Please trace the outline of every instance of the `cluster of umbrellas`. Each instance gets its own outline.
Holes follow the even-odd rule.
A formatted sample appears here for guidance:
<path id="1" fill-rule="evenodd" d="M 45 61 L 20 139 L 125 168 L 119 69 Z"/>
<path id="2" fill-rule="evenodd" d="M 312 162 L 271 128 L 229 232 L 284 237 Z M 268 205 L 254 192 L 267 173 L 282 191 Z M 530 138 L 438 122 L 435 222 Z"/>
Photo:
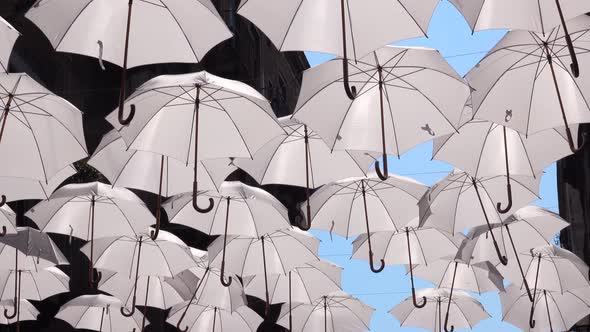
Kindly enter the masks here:
<path id="1" fill-rule="evenodd" d="M 293 331 L 363 331 L 368 329 L 373 309 L 341 290 L 341 268 L 318 258 L 319 241 L 304 230 L 317 229 L 355 238 L 353 258 L 368 261 L 370 269 L 377 274 L 388 265 L 405 265 L 411 280 L 411 296 L 390 312 L 405 326 L 417 326 L 433 330 L 470 328 L 489 315 L 469 293 L 500 292 L 504 320 L 526 330 L 566 330 L 590 312 L 589 268 L 572 253 L 552 245 L 550 240 L 568 224 L 552 212 L 527 205 L 538 198 L 542 169 L 579 149 L 576 124 L 590 121 L 590 108 L 586 100 L 590 16 L 578 16 L 590 11 L 588 1 L 522 1 L 507 8 L 490 0 L 451 0 L 474 29 L 513 28 L 465 78 L 460 77 L 436 50 L 383 45 L 424 35 L 438 0 L 373 2 L 357 0 L 242 1 L 237 12 L 260 28 L 281 51 L 297 50 L 330 53 L 339 58 L 305 71 L 300 96 L 293 116 L 277 119 L 268 100 L 248 85 L 203 72 L 154 77 L 127 96 L 127 69 L 143 65 L 174 62 L 197 63 L 211 48 L 232 35 L 209 0 L 167 0 L 151 1 L 87 0 L 73 5 L 70 0 L 39 0 L 25 15 L 45 33 L 56 51 L 82 54 L 123 67 L 119 107 L 106 118 L 114 126 L 87 161 L 111 182 L 59 185 L 76 171 L 71 164 L 89 156 L 84 137 L 81 111 L 25 74 L 0 73 L 0 99 L 4 109 L 0 117 L 0 155 L 11 156 L 0 163 L 1 288 L 4 324 L 36 319 L 38 312 L 27 300 L 39 300 L 68 291 L 69 278 L 55 266 L 69 264 L 48 234 L 55 233 L 88 241 L 81 251 L 90 260 L 89 285 L 107 295 L 82 295 L 65 304 L 56 316 L 76 328 L 103 331 L 145 330 L 147 307 L 170 309 L 167 321 L 182 331 L 255 331 L 264 319 L 247 307 L 246 294 L 265 301 L 267 317 L 272 304 L 283 304 L 277 323 Z M 386 155 L 400 156 L 417 145 L 434 140 L 433 156 L 458 168 L 430 188 L 414 180 L 392 174 Z M 307 190 L 299 229 L 291 225 L 287 209 L 267 191 L 224 179 L 240 168 L 260 184 L 299 185 Z M 171 221 L 217 237 L 204 252 L 191 248 L 173 234 L 160 229 L 163 209 Z M 0 67 L 5 71 L 18 32 L 0 20 Z M 17 227 L 17 215 L 4 203 L 27 199 L 42 200 L 26 214 L 39 228 Z M 155 215 L 129 188 L 159 195 Z M 432 282 L 437 289 L 415 290 L 413 276 Z"/>

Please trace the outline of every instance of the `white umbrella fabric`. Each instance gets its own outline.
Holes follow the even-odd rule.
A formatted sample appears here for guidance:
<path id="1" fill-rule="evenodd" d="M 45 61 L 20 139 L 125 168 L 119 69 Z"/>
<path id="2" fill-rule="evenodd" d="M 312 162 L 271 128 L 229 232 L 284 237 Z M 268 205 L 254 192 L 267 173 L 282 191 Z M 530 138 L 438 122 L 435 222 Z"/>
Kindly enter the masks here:
<path id="1" fill-rule="evenodd" d="M 481 321 L 490 317 L 484 308 L 482 304 L 465 292 L 461 291 L 456 291 L 451 302 L 450 309 L 444 324 L 442 320 L 442 312 L 441 307 L 450 301 L 450 294 L 448 289 L 425 289 L 419 291 L 418 296 L 427 298 L 426 307 L 419 309 L 415 308 L 412 302 L 412 297 L 408 298 L 391 310 L 390 313 L 399 321 L 401 326 L 410 327 L 417 327 L 433 331 L 442 331 L 443 326 L 445 326 L 445 331 L 450 331 L 456 328 L 472 328 Z M 449 322 L 453 322 L 451 328 L 447 328 Z"/>
<path id="2" fill-rule="evenodd" d="M 136 107 L 141 110 L 137 115 L 136 121 L 127 126 L 120 126 L 115 118 L 116 114 L 112 113 L 106 118 L 120 133 L 128 148 L 156 153 L 174 158 L 188 165 L 196 163 L 201 160 L 234 157 L 252 158 L 255 152 L 272 139 L 284 132 L 278 123 L 269 102 L 259 93 L 247 84 L 222 78 L 203 71 L 189 74 L 159 76 L 143 84 L 125 103 L 126 107 Z M 213 209 L 213 201 L 206 209 L 199 208 L 196 203 L 198 168 L 194 168 L 193 181 L 194 206 L 197 211 L 208 212 Z"/>
<path id="3" fill-rule="evenodd" d="M 512 285 L 507 288 L 506 292 L 500 294 L 500 299 L 502 306 L 502 320 L 514 325 L 526 332 L 541 331 L 569 331 L 572 326 L 590 313 L 590 288 L 587 287 L 564 292 L 556 292 L 545 290 L 539 291 L 534 298 L 533 308 L 529 309 L 531 302 L 528 297 L 527 293 L 516 285 Z M 532 310 L 538 306 L 538 310 Z"/>
<path id="4" fill-rule="evenodd" d="M 575 153 L 582 147 L 584 142 L 577 147 L 570 128 L 570 124 L 590 122 L 589 106 L 586 102 L 589 82 L 586 75 L 576 78 L 568 69 L 564 59 L 568 54 L 563 28 L 559 27 L 549 31 L 544 35 L 526 31 L 511 31 L 497 44 L 479 64 L 466 75 L 467 81 L 474 90 L 472 95 L 475 117 L 488 120 L 514 129 L 526 135 L 530 135 L 546 129 L 565 126 L 566 134 L 571 151 Z M 568 22 L 573 40 L 574 51 L 582 65 L 588 65 L 589 56 L 586 47 L 589 40 L 590 17 L 583 15 Z"/>
<path id="5" fill-rule="evenodd" d="M 335 332 L 344 331 L 351 332 L 368 330 L 372 316 L 375 310 L 357 299 L 343 292 L 339 291 L 317 299 L 311 304 L 300 304 L 293 306 L 292 313 L 293 318 L 291 331 L 296 332 L 310 332 L 314 331 Z M 289 307 L 283 306 L 277 322 L 277 324 L 288 328 L 291 321 L 290 319 L 291 311 Z"/>
<path id="6" fill-rule="evenodd" d="M 159 233 L 161 216 L 161 203 L 162 197 L 169 197 L 174 195 L 191 191 L 194 165 L 188 165 L 169 157 L 155 153 L 128 149 L 120 135 L 115 129 L 104 136 L 101 142 L 88 162 L 92 166 L 98 170 L 110 181 L 113 186 L 137 189 L 159 194 L 156 209 L 156 223 L 155 232 L 151 237 L 155 239 Z M 200 190 L 218 190 L 221 184 L 229 174 L 238 169 L 225 159 L 199 161 L 197 168 L 197 176 L 201 181 Z"/>
<path id="7" fill-rule="evenodd" d="M 66 274 L 56 267 L 49 267 L 44 269 L 30 270 L 26 270 L 20 269 L 16 271 L 12 269 L 0 271 L 0 299 L 4 300 L 17 298 L 37 301 L 41 301 L 56 294 L 65 293 L 69 291 L 69 285 L 70 279 Z M 15 284 L 15 274 L 19 274 L 18 279 L 18 284 Z M 16 289 L 18 294 L 13 293 Z"/>
<path id="8" fill-rule="evenodd" d="M 0 188 L 2 188 L 6 198 L 6 202 L 33 199 L 37 199 L 41 200 L 48 199 L 53 192 L 68 178 L 77 173 L 75 166 L 69 165 L 56 173 L 56 174 L 47 181 L 42 180 L 18 177 L 0 176 Z"/>
<path id="9" fill-rule="evenodd" d="M 157 240 L 153 240 L 146 233 L 135 236 L 123 236 L 103 238 L 94 241 L 94 246 L 97 253 L 93 258 L 93 264 L 95 268 L 108 270 L 126 275 L 130 278 L 134 278 L 134 291 L 132 304 L 130 312 L 126 312 L 123 307 L 120 312 L 128 318 L 134 313 L 137 300 L 138 281 L 140 276 L 157 276 L 172 277 L 184 270 L 197 266 L 188 246 L 174 235 L 162 230 Z M 80 249 L 83 254 L 90 258 L 90 243 Z"/>
<path id="10" fill-rule="evenodd" d="M 529 0 L 514 2 L 503 0 L 449 0 L 456 6 L 466 19 L 474 32 L 485 29 L 508 29 L 533 31 L 544 35 L 552 29 L 557 27 L 563 29 L 566 37 L 566 43 L 572 59 L 571 69 L 574 76 L 579 77 L 579 66 L 573 44 L 568 32 L 566 21 L 590 12 L 590 4 L 583 0 L 545 0 L 541 1 Z"/>
<path id="11" fill-rule="evenodd" d="M 21 300 L 17 306 L 20 308 L 18 317 L 12 318 L 7 318 L 3 315 L 0 315 L 0 325 L 8 325 L 12 324 L 16 322 L 17 326 L 17 332 L 20 327 L 20 321 L 35 321 L 40 313 L 29 301 L 25 300 Z M 12 300 L 2 300 L 0 303 L 0 310 L 6 311 L 11 311 L 15 310 L 15 302 Z"/>
<path id="12" fill-rule="evenodd" d="M 346 99 L 339 83 L 342 79 L 342 74 L 338 69 L 340 59 L 331 61 L 304 71 L 301 93 L 293 117 L 312 128 L 334 150 L 381 151 L 383 156 L 390 154 L 399 156 L 410 149 L 437 136 L 454 132 L 469 94 L 469 88 L 465 82 L 435 49 L 409 48 L 388 46 L 374 52 L 356 62 L 352 63 L 351 80 L 362 85 L 355 100 Z M 381 179 L 385 180 L 388 176 L 387 158 L 383 158 L 383 170 L 378 162 L 375 167 Z"/>
<path id="13" fill-rule="evenodd" d="M 81 329 L 99 331 L 110 331 L 114 332 L 121 331 L 141 331 L 142 321 L 147 319 L 138 312 L 134 313 L 131 317 L 126 317 L 121 314 L 119 308 L 123 308 L 121 302 L 112 296 L 102 295 L 85 295 L 72 299 L 61 307 L 55 318 L 60 319 L 66 322 L 76 329 Z"/>
<path id="14" fill-rule="evenodd" d="M 328 0 L 307 0 L 299 1 L 293 0 L 269 3 L 261 0 L 242 0 L 237 12 L 251 21 L 265 33 L 280 51 L 312 51 L 333 54 L 343 57 L 342 67 L 345 91 L 351 100 L 357 96 L 356 88 L 350 86 L 348 78 L 349 58 L 355 62 L 370 52 L 391 43 L 404 39 L 425 36 L 433 13 L 437 5 L 436 0 L 427 0 L 418 2 L 405 0 L 392 2 L 388 1 L 373 2 L 369 6 L 361 0 L 341 0 L 340 2 Z"/>
<path id="15" fill-rule="evenodd" d="M 502 209 L 502 203 L 497 203 L 497 210 L 501 213 L 506 213 L 512 209 L 511 174 L 516 175 L 535 177 L 551 164 L 556 161 L 571 154 L 564 128 L 553 128 L 528 136 L 501 125 L 483 120 L 473 120 L 460 127 L 458 132 L 434 139 L 433 152 L 433 158 L 447 162 L 465 171 L 474 177 L 482 177 L 502 175 L 506 175 L 508 203 Z M 577 133 L 577 126 L 574 126 L 574 133 Z M 503 154 L 504 158 L 497 158 Z"/>
<path id="16" fill-rule="evenodd" d="M 120 235 L 134 236 L 148 228 L 154 218 L 145 204 L 132 192 L 123 188 L 115 188 L 99 182 L 79 184 L 69 184 L 59 189 L 51 195 L 49 199 L 41 202 L 29 211 L 26 216 L 32 219 L 43 232 L 58 233 L 78 238 L 90 242 L 90 261 L 93 262 L 95 239 Z M 94 267 L 90 263 L 89 270 L 89 279 L 91 284 L 94 288 L 102 276 L 99 270 L 96 276 L 94 276 Z"/>
<path id="17" fill-rule="evenodd" d="M 244 306 L 239 308 L 232 312 L 215 307 L 199 305 L 187 302 L 179 305 L 171 309 L 167 322 L 176 326 L 180 332 L 199 332 L 203 331 L 222 332 L 245 331 L 256 332 L 263 320 L 258 314 L 251 309 Z M 185 317 L 186 315 L 186 328 L 180 327 Z M 184 308 L 189 308 L 187 312 Z"/>
<path id="18" fill-rule="evenodd" d="M 328 184 L 321 188 L 312 195 L 310 200 L 312 221 L 313 228 L 329 231 L 347 237 L 365 234 L 369 244 L 369 255 L 370 267 L 373 272 L 377 273 L 383 270 L 385 263 L 381 261 L 381 267 L 374 268 L 370 232 L 395 231 L 400 230 L 418 216 L 418 200 L 427 190 L 426 186 L 412 179 L 399 176 L 391 176 L 385 181 L 380 180 L 373 172 L 368 177 L 345 179 Z"/>
<path id="19" fill-rule="evenodd" d="M 286 133 L 277 137 L 255 153 L 253 159 L 245 158 L 239 158 L 235 160 L 235 165 L 244 170 L 262 185 L 269 184 L 280 184 L 306 187 L 307 211 L 307 225 L 300 228 L 309 230 L 311 218 L 309 198 L 311 189 L 316 188 L 330 182 L 352 177 L 366 176 L 369 168 L 374 162 L 378 154 L 364 151 L 332 151 L 321 138 L 312 129 L 296 120 L 289 117 L 282 117 L 279 121 Z"/>
<path id="20" fill-rule="evenodd" d="M 406 227 L 405 230 L 397 232 L 378 232 L 370 234 L 361 234 L 353 243 L 353 253 L 352 258 L 366 260 L 368 256 L 371 262 L 371 250 L 374 249 L 377 256 L 381 257 L 382 269 L 386 265 L 393 265 L 402 264 L 412 266 L 415 264 L 428 264 L 445 256 L 454 255 L 457 251 L 457 246 L 450 234 L 442 232 L 433 228 L 422 228 Z M 422 307 L 427 303 L 425 298 L 421 304 L 417 301 L 414 283 L 413 269 L 410 269 L 411 285 L 412 295 L 414 299 L 414 303 L 417 308 Z M 370 236 L 373 240 L 374 246 L 368 245 Z"/>
<path id="21" fill-rule="evenodd" d="M 0 165 L 0 175 L 4 177 L 13 177 L 39 180 L 48 183 L 53 176 L 72 163 L 88 156 L 82 123 L 82 112 L 66 100 L 56 95 L 38 83 L 26 74 L 0 74 L 0 106 L 2 110 L 0 114 L 0 153 L 4 156 L 3 161 Z"/>
<path id="22" fill-rule="evenodd" d="M 48 38 L 53 47 L 58 51 L 79 54 L 98 58 L 103 69 L 103 59 L 122 67 L 121 88 L 119 99 L 118 119 L 120 124 L 128 126 L 135 114 L 134 109 L 126 119 L 123 113 L 123 106 L 127 93 L 127 69 L 148 64 L 167 63 L 198 63 L 212 47 L 233 36 L 210 0 L 163 0 L 156 2 L 145 1 L 89 0 L 79 0 L 72 4 L 69 0 L 44 0 L 36 3 L 25 16 L 39 27 Z M 55 18 L 59 18 L 59 23 L 55 23 Z"/>
<path id="23" fill-rule="evenodd" d="M 420 212 L 420 224 L 424 227 L 433 227 L 450 233 L 455 234 L 480 225 L 486 225 L 490 230 L 493 224 L 500 223 L 510 215 L 503 216 L 497 210 L 495 205 L 505 194 L 506 176 L 498 176 L 478 178 L 473 177 L 466 173 L 459 170 L 455 170 L 447 176 L 432 186 L 419 202 Z M 514 197 L 512 209 L 506 213 L 512 213 L 531 202 L 539 198 L 538 195 L 541 176 L 533 177 L 512 175 Z M 506 265 L 508 260 L 501 252 L 494 234 L 492 231 L 492 238 L 498 257 Z"/>
<path id="24" fill-rule="evenodd" d="M 208 249 L 211 266 L 224 268 L 242 278 L 258 275 L 286 274 L 295 268 L 314 261 L 319 261 L 317 255 L 319 247 L 319 240 L 306 232 L 294 228 L 289 230 L 282 230 L 263 235 L 258 238 L 239 236 L 230 236 L 226 239 L 220 237 L 210 244 Z M 266 293 L 266 310 L 267 314 L 270 307 L 270 298 L 268 290 L 268 278 L 265 285 Z M 223 285 L 231 284 L 231 276 L 227 283 L 221 274 Z"/>
<path id="25" fill-rule="evenodd" d="M 4 18 L 0 17 L 0 68 L 1 72 L 8 72 L 8 68 L 9 60 L 15 43 L 21 34 L 13 27 Z"/>

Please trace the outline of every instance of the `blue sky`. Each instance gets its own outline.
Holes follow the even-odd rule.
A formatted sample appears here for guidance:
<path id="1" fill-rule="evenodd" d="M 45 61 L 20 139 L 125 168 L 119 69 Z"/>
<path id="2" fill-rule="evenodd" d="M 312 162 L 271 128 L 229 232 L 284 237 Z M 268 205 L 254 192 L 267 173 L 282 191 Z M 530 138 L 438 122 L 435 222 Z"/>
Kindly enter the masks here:
<path id="1" fill-rule="evenodd" d="M 401 327 L 396 319 L 387 312 L 410 295 L 410 279 L 404 272 L 403 267 L 387 267 L 381 274 L 374 274 L 369 270 L 367 262 L 350 260 L 352 249 L 351 241 L 334 235 L 332 240 L 327 232 L 315 231 L 313 233 L 322 240 L 320 255 L 344 268 L 343 281 L 343 289 L 359 298 L 376 309 L 371 325 L 371 331 L 377 332 L 394 331 L 425 331 L 421 329 Z M 405 41 L 397 44 L 407 46 L 422 46 L 438 49 L 441 53 L 460 75 L 466 74 L 504 35 L 506 31 L 484 31 L 473 34 L 459 12 L 449 2 L 442 0 L 439 5 L 432 19 L 427 38 L 422 38 Z M 452 166 L 442 162 L 431 161 L 432 145 L 428 143 L 417 147 L 404 155 L 399 159 L 390 159 L 390 169 L 397 174 L 410 176 L 426 184 L 431 185 L 452 170 Z M 519 331 L 519 329 L 501 321 L 501 308 L 498 296 L 492 293 L 477 297 L 483 304 L 492 317 L 478 324 L 473 331 Z M 557 212 L 556 169 L 554 165 L 547 169 L 541 185 L 541 200 L 534 203 Z M 328 60 L 333 57 L 327 55 L 307 53 L 308 60 L 312 66 Z M 417 279 L 416 288 L 433 287 L 428 283 Z"/>

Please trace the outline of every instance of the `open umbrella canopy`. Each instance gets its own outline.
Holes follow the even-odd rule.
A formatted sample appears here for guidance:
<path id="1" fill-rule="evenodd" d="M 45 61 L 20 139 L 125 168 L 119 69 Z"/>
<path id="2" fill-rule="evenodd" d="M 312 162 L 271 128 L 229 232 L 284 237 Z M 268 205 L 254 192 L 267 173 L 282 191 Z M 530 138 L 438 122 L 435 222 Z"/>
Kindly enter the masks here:
<path id="1" fill-rule="evenodd" d="M 506 293 L 500 293 L 500 299 L 502 306 L 502 320 L 514 325 L 526 332 L 541 331 L 568 331 L 575 324 L 590 313 L 590 288 L 587 287 L 564 292 L 555 292 L 544 290 L 538 291 L 533 303 L 537 307 L 531 318 L 530 313 L 531 303 L 526 292 L 521 288 L 516 285 L 512 285 L 507 288 Z M 530 327 L 532 320 L 534 327 Z"/>
<path id="2" fill-rule="evenodd" d="M 57 51 L 80 54 L 102 59 L 123 67 L 126 35 L 130 43 L 128 68 L 149 64 L 177 62 L 197 63 L 213 46 L 233 36 L 209 0 L 187 0 L 183 1 L 167 0 L 145 1 L 89 0 L 77 0 L 73 2 L 66 0 L 44 0 L 38 2 L 27 12 L 26 17 L 38 26 L 44 33 Z"/>
<path id="3" fill-rule="evenodd" d="M 114 187 L 98 182 L 79 184 L 69 184 L 59 189 L 51 195 L 49 199 L 41 202 L 31 209 L 26 215 L 34 221 L 42 231 L 70 235 L 88 241 L 94 238 L 100 238 L 121 235 L 134 236 L 146 230 L 154 221 L 154 217 L 146 206 L 134 193 L 127 189 Z"/>
<path id="4" fill-rule="evenodd" d="M 179 331 L 190 332 L 212 331 L 213 332 L 224 332 L 243 331 L 256 332 L 263 320 L 258 314 L 251 309 L 244 306 L 237 309 L 233 312 L 210 306 L 204 306 L 187 302 L 177 305 L 170 310 L 169 317 L 167 322 L 177 327 Z M 185 310 L 188 305 L 188 311 Z"/>
<path id="5" fill-rule="evenodd" d="M 0 253 L 0 260 L 3 262 L 10 262 L 16 264 L 15 260 L 16 256 L 20 260 L 22 256 L 17 253 L 21 253 L 28 258 L 21 262 L 25 264 L 24 269 L 33 270 L 37 268 L 28 268 L 26 264 L 32 263 L 40 268 L 50 267 L 51 266 L 68 264 L 67 260 L 58 247 L 51 239 L 48 235 L 32 228 L 28 227 L 17 227 L 17 234 L 8 234 L 0 239 L 1 246 Z M 21 267 L 20 263 L 15 266 Z M 4 258 L 5 254 L 9 257 Z"/>
<path id="6" fill-rule="evenodd" d="M 2 192 L 6 197 L 7 202 L 30 199 L 38 199 L 43 200 L 48 199 L 53 192 L 68 178 L 77 173 L 73 165 L 69 165 L 56 173 L 56 174 L 47 181 L 42 180 L 18 177 L 0 176 L 0 188 L 2 188 Z"/>
<path id="7" fill-rule="evenodd" d="M 20 300 L 18 307 L 20 307 L 20 315 L 18 321 L 33 321 L 37 320 L 40 313 L 29 301 L 25 300 Z M 2 300 L 0 303 L 0 311 L 14 311 L 15 305 L 14 300 Z M 6 318 L 5 315 L 0 315 L 0 325 L 9 325 L 17 322 L 17 317 L 11 318 Z"/>
<path id="8" fill-rule="evenodd" d="M 7 72 L 10 56 L 12 52 L 13 47 L 20 34 L 17 30 L 8 23 L 5 19 L 0 17 L 0 72 Z"/>
<path id="9" fill-rule="evenodd" d="M 66 100 L 56 95 L 24 73 L 18 74 L 0 74 L 0 106 L 2 110 L 0 115 L 0 154 L 4 156 L 0 168 L 0 175 L 13 177 L 35 179 L 47 182 L 62 169 L 75 162 L 88 156 L 82 123 L 82 112 Z"/>
<path id="10" fill-rule="evenodd" d="M 335 332 L 343 331 L 352 332 L 358 331 L 359 332 L 368 330 L 372 316 L 375 310 L 357 299 L 343 292 L 340 291 L 315 299 L 312 304 L 298 304 L 293 307 L 292 312 L 292 332 L 310 332 L 314 331 Z M 277 322 L 280 326 L 289 327 L 289 315 L 290 311 L 289 306 L 283 306 Z"/>
<path id="11" fill-rule="evenodd" d="M 116 298 L 100 294 L 102 295 L 86 295 L 80 296 L 71 300 L 62 306 L 55 317 L 66 322 L 76 329 L 81 329 L 99 331 L 141 331 L 142 321 L 144 318 L 139 312 L 135 312 L 131 317 L 126 317 L 121 314 L 119 310 L 122 306 L 121 302 Z"/>
<path id="12" fill-rule="evenodd" d="M 170 197 L 175 195 L 192 191 L 192 181 L 194 165 L 189 165 L 175 159 L 155 153 L 128 149 L 120 135 L 116 130 L 112 130 L 104 136 L 99 145 L 87 163 L 101 172 L 113 186 L 137 189 L 154 193 L 160 192 L 163 197 Z M 200 190 L 219 190 L 220 185 L 231 172 L 235 171 L 237 167 L 231 165 L 227 159 L 199 161 L 197 170 Z M 159 183 L 160 176 L 162 180 L 160 190 Z"/>
<path id="13" fill-rule="evenodd" d="M 21 270 L 21 275 L 19 280 L 20 294 L 20 299 L 27 299 L 37 301 L 41 301 L 56 294 L 69 292 L 69 285 L 70 279 L 66 274 L 56 267 L 48 267 L 48 268 L 36 270 Z M 4 270 L 0 271 L 0 299 L 4 300 L 9 299 L 13 299 L 15 296 L 14 290 L 18 287 L 15 287 L 15 270 Z"/>
<path id="14" fill-rule="evenodd" d="M 417 308 L 413 305 L 411 296 L 391 310 L 390 313 L 399 321 L 401 326 L 410 327 L 417 327 L 433 331 L 440 331 L 444 325 L 441 317 L 446 314 L 445 309 L 440 308 L 449 304 L 449 298 L 450 294 L 448 289 L 425 289 L 417 292 L 418 296 L 427 298 L 426 306 L 422 308 Z M 458 329 L 467 328 L 471 329 L 481 321 L 490 317 L 484 308 L 482 304 L 465 292 L 460 291 L 456 291 L 452 299 L 447 322 Z"/>

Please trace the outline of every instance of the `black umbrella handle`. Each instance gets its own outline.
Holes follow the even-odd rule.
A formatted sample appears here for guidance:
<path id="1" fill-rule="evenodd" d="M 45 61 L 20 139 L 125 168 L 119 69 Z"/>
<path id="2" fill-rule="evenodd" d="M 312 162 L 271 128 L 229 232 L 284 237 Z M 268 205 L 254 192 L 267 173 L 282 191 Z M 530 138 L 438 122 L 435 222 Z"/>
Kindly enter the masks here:
<path id="1" fill-rule="evenodd" d="M 304 136 L 305 152 L 306 174 L 306 224 L 300 226 L 300 229 L 306 231 L 310 230 L 311 226 L 311 218 L 310 195 L 310 179 L 309 172 L 310 174 L 309 167 L 309 138 L 307 125 L 304 125 Z"/>
<path id="2" fill-rule="evenodd" d="M 523 284 L 525 288 L 530 301 L 533 302 L 534 298 L 532 294 L 522 267 L 519 256 L 512 237 L 511 234 L 510 229 L 508 223 L 503 226 L 506 228 L 507 232 L 516 260 L 523 280 Z"/>
<path id="3" fill-rule="evenodd" d="M 227 201 L 225 227 L 224 234 L 222 260 L 221 264 L 220 279 L 221 284 L 225 287 L 229 287 L 232 283 L 232 277 L 230 276 L 228 277 L 228 281 L 225 281 L 225 263 L 227 239 L 228 229 L 229 217 L 231 198 L 227 197 Z"/>
<path id="4" fill-rule="evenodd" d="M 156 240 L 159 234 L 160 229 L 161 225 L 161 207 L 162 195 L 162 191 L 164 172 L 165 156 L 163 155 L 162 154 L 161 159 L 159 182 L 159 188 L 157 200 L 156 213 L 156 220 L 155 229 L 150 232 L 150 238 L 154 241 Z"/>
<path id="5" fill-rule="evenodd" d="M 455 262 L 455 264 L 452 281 L 448 303 L 447 309 L 445 317 L 444 330 L 447 332 L 453 332 L 455 328 L 453 324 L 449 330 L 448 325 L 448 323 L 453 293 L 455 280 L 458 266 L 458 262 Z"/>
<path id="6" fill-rule="evenodd" d="M 385 263 L 384 259 L 380 259 L 381 264 L 379 268 L 376 268 L 374 264 L 374 255 L 372 249 L 371 236 L 369 224 L 368 211 L 366 199 L 366 190 L 364 180 L 361 180 L 361 188 L 362 192 L 363 202 L 365 217 L 366 224 L 367 240 L 369 248 L 369 262 L 370 268 L 373 273 L 378 273 L 382 272 L 385 267 Z"/>
<path id="7" fill-rule="evenodd" d="M 477 195 L 480 206 L 490 233 L 492 238 L 495 250 L 499 259 L 502 264 L 506 266 L 508 263 L 508 258 L 504 255 L 501 252 L 492 229 L 489 219 L 479 192 L 477 181 L 475 178 L 472 178 L 472 183 Z"/>
<path id="8" fill-rule="evenodd" d="M 267 267 L 266 260 L 265 247 L 265 243 L 264 236 L 262 236 L 261 239 L 262 252 L 263 264 L 264 273 L 265 287 L 265 316 L 268 317 L 270 310 L 270 300 L 268 288 L 268 280 Z"/>
<path id="9" fill-rule="evenodd" d="M 8 115 L 14 95 L 13 93 L 9 93 L 8 97 L 9 97 L 7 102 L 4 108 L 3 113 L 2 123 L 0 127 L 0 142 L 1 142 L 3 135 L 5 127 L 7 120 Z"/>
<path id="10" fill-rule="evenodd" d="M 95 205 L 96 199 L 94 195 L 92 195 L 90 207 L 90 232 L 91 230 L 90 239 L 90 255 L 89 278 L 89 282 L 91 288 L 97 289 L 99 283 L 102 278 L 102 272 L 96 271 L 97 276 L 95 279 L 94 266 L 94 240 L 95 218 Z M 73 232 L 73 227 L 72 230 Z"/>
<path id="11" fill-rule="evenodd" d="M 122 72 L 121 77 L 121 83 L 119 101 L 118 120 L 121 125 L 126 126 L 130 124 L 133 119 L 135 115 L 135 105 L 131 105 L 130 113 L 127 118 L 125 118 L 124 111 L 124 105 L 126 97 L 127 81 L 127 65 L 129 45 L 129 40 L 132 14 L 133 0 L 129 0 L 128 5 L 128 11 L 126 29 L 125 43 L 124 48 L 124 55 Z"/>
<path id="12" fill-rule="evenodd" d="M 380 113 L 381 129 L 382 149 L 383 167 L 383 171 L 381 170 L 381 166 L 378 160 L 375 164 L 375 170 L 378 176 L 382 181 L 386 181 L 389 177 L 388 166 L 387 151 L 386 146 L 385 125 L 384 102 L 384 94 L 383 87 L 384 83 L 383 78 L 383 69 L 380 65 L 378 68 L 379 85 L 380 103 Z"/>
<path id="13" fill-rule="evenodd" d="M 564 35 L 572 63 L 570 65 L 571 70 L 574 77 L 578 78 L 580 74 L 579 65 L 576 52 L 570 35 L 569 34 L 568 30 L 559 0 L 555 0 L 557 9 L 560 17 L 562 27 L 564 31 Z"/>
<path id="14" fill-rule="evenodd" d="M 0 195 L 0 207 L 4 206 L 6 204 L 7 200 L 7 199 L 6 195 Z"/>
<path id="15" fill-rule="evenodd" d="M 538 259 L 538 263 L 537 267 L 536 276 L 533 294 L 533 299 L 536 299 L 537 291 L 538 280 L 540 268 L 541 260 L 541 254 L 539 254 Z M 532 328 L 536 327 L 535 326 L 535 321 L 533 317 L 534 317 L 535 309 L 535 301 L 533 301 L 531 305 L 530 315 L 529 320 L 529 326 Z"/>
<path id="16" fill-rule="evenodd" d="M 505 214 L 509 212 L 512 208 L 513 202 L 511 184 L 510 180 L 511 182 L 509 163 L 508 145 L 507 140 L 507 130 L 505 126 L 503 126 L 504 151 L 505 153 L 505 163 L 507 183 L 506 185 L 508 201 L 506 208 L 502 208 L 502 203 L 498 202 L 496 207 L 498 212 Z"/>
<path id="17" fill-rule="evenodd" d="M 0 233 L 0 237 L 4 237 L 6 235 L 7 231 L 7 230 L 6 226 L 2 226 L 2 231 Z"/>
<path id="18" fill-rule="evenodd" d="M 196 296 L 201 285 L 207 276 L 210 270 L 209 266 L 208 266 L 205 271 L 202 278 L 199 281 L 190 301 L 188 303 L 179 320 L 176 325 L 176 328 L 181 332 L 187 332 L 189 328 L 187 325 L 184 329 L 180 329 L 180 324 L 184 319 L 187 313 L 190 306 L 196 297 Z"/>
<path id="19" fill-rule="evenodd" d="M 409 265 L 411 280 L 411 286 L 412 298 L 414 306 L 419 309 L 425 307 L 427 303 L 427 299 L 424 295 L 422 298 L 423 302 L 418 304 L 417 300 L 415 288 L 414 284 L 413 269 L 411 254 L 410 242 L 409 229 L 410 228 L 406 227 L 405 232 L 406 232 L 406 236 L 408 252 Z"/>
<path id="20" fill-rule="evenodd" d="M 342 34 L 343 57 L 342 61 L 343 67 L 343 82 L 345 91 L 347 95 L 350 100 L 354 100 L 358 95 L 356 87 L 350 86 L 349 77 L 349 68 L 347 46 L 346 21 L 346 11 L 345 0 L 341 0 L 341 12 Z"/>
<path id="21" fill-rule="evenodd" d="M 193 188 L 193 192 L 192 201 L 193 207 L 197 212 L 202 213 L 208 213 L 213 210 L 214 204 L 214 200 L 211 198 L 209 198 L 209 204 L 206 208 L 202 208 L 198 206 L 197 195 L 198 197 L 198 184 L 197 180 L 198 162 L 198 153 L 199 131 L 199 119 L 200 97 L 201 86 L 199 84 L 195 84 L 196 91 L 195 106 L 195 114 L 194 143 L 195 144 L 194 151 L 194 167 Z"/>
<path id="22" fill-rule="evenodd" d="M 141 235 L 139 239 L 138 250 L 138 256 L 136 268 L 135 279 L 133 291 L 133 297 L 132 302 L 131 309 L 128 313 L 123 305 L 120 309 L 121 314 L 126 317 L 131 317 L 135 312 L 137 290 L 137 286 L 139 277 L 139 272 L 141 255 L 142 243 L 142 238 Z"/>
<path id="23" fill-rule="evenodd" d="M 14 274 L 15 272 L 14 279 L 14 284 L 15 282 L 14 289 L 14 313 L 12 314 L 8 314 L 8 309 L 4 308 L 4 316 L 8 319 L 12 319 L 16 316 L 17 312 L 16 307 L 18 299 L 18 293 L 19 285 L 17 273 L 18 269 L 18 249 L 15 248 L 15 267 Z"/>
<path id="24" fill-rule="evenodd" d="M 551 332 L 553 332 L 553 329 L 551 316 L 549 307 L 548 302 L 547 295 L 547 291 L 545 290 L 543 290 L 543 293 L 545 301 L 547 313 L 550 329 Z"/>

